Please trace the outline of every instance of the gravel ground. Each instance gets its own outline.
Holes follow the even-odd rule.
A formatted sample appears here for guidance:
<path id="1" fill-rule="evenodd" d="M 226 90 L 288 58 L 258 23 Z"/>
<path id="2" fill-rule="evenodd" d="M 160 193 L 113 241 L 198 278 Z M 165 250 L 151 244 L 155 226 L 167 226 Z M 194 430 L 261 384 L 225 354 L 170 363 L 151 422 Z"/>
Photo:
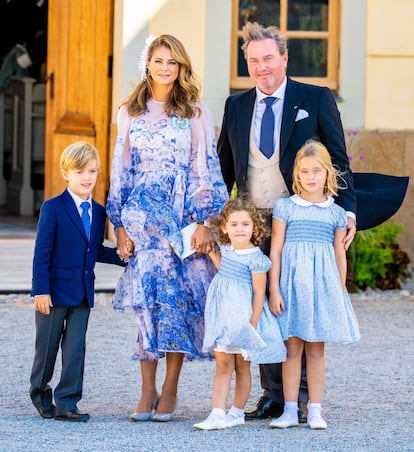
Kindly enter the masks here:
<path id="1" fill-rule="evenodd" d="M 110 294 L 98 293 L 96 307 L 92 312 L 89 324 L 83 399 L 78 406 L 91 414 L 91 420 L 85 424 L 68 423 L 42 419 L 31 404 L 28 393 L 30 372 L 33 354 L 34 329 L 33 308 L 30 299 L 25 295 L 0 295 L 0 352 L 1 362 L 0 385 L 0 451 L 9 451 L 254 451 L 414 451 L 414 429 L 411 419 L 414 402 L 414 362 L 413 355 L 414 333 L 414 291 L 369 292 L 352 297 L 361 332 L 361 340 L 356 344 L 344 346 L 326 345 L 327 364 L 324 415 L 328 425 L 327 431 L 312 431 L 306 426 L 285 430 L 268 429 L 268 421 L 252 421 L 243 426 L 221 431 L 193 431 L 192 424 L 205 418 L 210 410 L 214 361 L 185 363 L 180 381 L 179 401 L 174 421 L 166 424 L 149 422 L 133 423 L 127 418 L 135 406 L 139 391 L 139 378 L 138 363 L 130 361 L 135 335 L 134 319 L 130 312 L 123 315 L 113 312 L 110 303 Z M 261 395 L 258 367 L 252 366 L 253 384 L 249 406 Z M 164 360 L 160 364 L 159 376 L 163 376 Z M 55 374 L 61 371 L 58 363 Z"/>

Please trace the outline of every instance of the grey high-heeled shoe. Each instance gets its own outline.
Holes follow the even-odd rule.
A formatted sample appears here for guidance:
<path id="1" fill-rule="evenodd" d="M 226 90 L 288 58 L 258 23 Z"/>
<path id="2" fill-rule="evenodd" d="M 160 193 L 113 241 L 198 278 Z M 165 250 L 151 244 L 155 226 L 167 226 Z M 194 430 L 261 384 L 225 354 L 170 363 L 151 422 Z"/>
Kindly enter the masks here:
<path id="1" fill-rule="evenodd" d="M 130 419 L 134 422 L 139 422 L 147 421 L 151 420 L 151 417 L 156 408 L 158 404 L 160 395 L 159 396 L 158 392 L 151 407 L 151 411 L 149 412 L 135 412 L 131 414 Z"/>
<path id="2" fill-rule="evenodd" d="M 172 420 L 175 413 L 175 410 L 177 407 L 178 400 L 177 400 L 175 405 L 174 412 L 170 413 L 155 413 L 155 409 L 154 411 L 151 415 L 151 419 L 152 421 L 161 422 L 168 422 Z"/>

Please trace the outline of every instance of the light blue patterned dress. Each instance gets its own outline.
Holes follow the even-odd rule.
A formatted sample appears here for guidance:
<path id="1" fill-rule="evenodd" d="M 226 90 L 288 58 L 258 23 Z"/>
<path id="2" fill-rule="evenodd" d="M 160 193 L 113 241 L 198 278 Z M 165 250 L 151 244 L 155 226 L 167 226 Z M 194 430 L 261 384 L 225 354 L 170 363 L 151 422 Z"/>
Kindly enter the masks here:
<path id="1" fill-rule="evenodd" d="M 335 229 L 347 229 L 346 212 L 329 197 L 325 202 L 318 204 L 309 203 L 296 195 L 276 201 L 272 217 L 286 224 L 286 235 L 281 258 L 280 290 L 286 309 L 278 319 L 284 341 L 293 335 L 309 342 L 326 342 L 349 343 L 359 340 L 359 328 L 347 290 L 343 291 L 336 263 L 333 244 Z"/>
<path id="2" fill-rule="evenodd" d="M 252 286 L 252 273 L 265 273 L 271 268 L 271 262 L 258 247 L 236 251 L 230 244 L 221 248 L 221 258 L 220 267 L 212 282 L 208 291 L 205 312 L 205 333 L 203 347 L 204 352 L 211 352 L 215 349 L 231 353 L 241 353 L 245 358 L 257 364 L 283 362 L 286 358 L 286 349 L 281 336 L 277 319 L 269 310 L 267 297 L 256 330 L 250 323 L 252 312 L 253 291 Z"/>
<path id="3" fill-rule="evenodd" d="M 131 119 L 125 107 L 121 107 L 118 117 L 118 135 L 114 152 L 107 208 L 108 217 L 115 227 L 123 226 L 134 243 L 134 253 L 118 283 L 113 300 L 114 309 L 123 310 L 128 307 L 134 309 L 139 326 L 134 359 L 153 361 L 165 356 L 165 352 L 183 352 L 190 358 L 200 357 L 204 332 L 203 314 L 207 290 L 215 271 L 210 259 L 204 255 L 194 254 L 182 261 L 180 257 L 182 250 L 181 229 L 194 221 L 205 220 L 220 211 L 228 196 L 221 174 L 219 162 L 216 152 L 214 129 L 210 113 L 206 107 L 200 103 L 201 114 L 190 120 L 166 116 L 163 103 L 150 100 L 145 114 Z"/>

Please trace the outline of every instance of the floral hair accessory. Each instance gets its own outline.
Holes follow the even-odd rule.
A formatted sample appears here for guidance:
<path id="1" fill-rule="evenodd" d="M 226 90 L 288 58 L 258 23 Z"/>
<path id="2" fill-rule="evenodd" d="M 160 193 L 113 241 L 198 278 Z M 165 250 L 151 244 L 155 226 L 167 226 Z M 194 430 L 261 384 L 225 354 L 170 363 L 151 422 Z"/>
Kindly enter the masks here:
<path id="1" fill-rule="evenodd" d="M 190 124 L 188 118 L 181 118 L 177 115 L 175 114 L 171 117 L 173 118 L 172 123 L 174 128 L 184 129 L 189 127 Z"/>
<path id="2" fill-rule="evenodd" d="M 157 38 L 156 36 L 152 35 L 150 35 L 146 40 L 143 48 L 140 55 L 138 67 L 140 74 L 141 72 L 140 80 L 145 80 L 146 78 L 147 63 L 148 55 L 148 50 L 153 41 Z"/>

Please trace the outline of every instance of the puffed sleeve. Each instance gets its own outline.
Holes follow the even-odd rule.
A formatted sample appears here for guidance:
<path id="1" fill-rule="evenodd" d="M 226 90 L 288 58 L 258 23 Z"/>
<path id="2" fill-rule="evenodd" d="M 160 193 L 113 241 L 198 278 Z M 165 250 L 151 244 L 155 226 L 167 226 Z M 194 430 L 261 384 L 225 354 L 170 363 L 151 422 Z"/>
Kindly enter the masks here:
<path id="1" fill-rule="evenodd" d="M 108 218 L 116 228 L 122 226 L 121 217 L 121 213 L 122 207 L 129 195 L 132 189 L 131 165 L 131 158 L 129 137 L 131 120 L 127 110 L 126 106 L 122 106 L 119 110 L 117 122 L 118 132 L 112 161 L 112 165 L 110 181 L 110 187 L 106 206 Z"/>
<path id="2" fill-rule="evenodd" d="M 191 158 L 187 182 L 187 188 L 186 207 L 188 214 L 193 221 L 207 220 L 210 217 L 219 213 L 222 207 L 228 198 L 227 190 L 222 177 L 219 160 L 216 149 L 216 140 L 213 122 L 210 111 L 203 103 L 199 103 L 200 114 L 195 116 L 191 121 L 192 142 L 191 145 Z"/>
<path id="3" fill-rule="evenodd" d="M 334 204 L 335 209 L 336 213 L 336 221 L 335 228 L 337 229 L 346 230 L 347 228 L 347 214 L 345 210 L 343 208 L 338 205 Z"/>
<path id="4" fill-rule="evenodd" d="M 265 255 L 260 251 L 260 252 L 254 254 L 254 258 L 252 260 L 249 265 L 249 268 L 252 273 L 266 273 L 271 267 L 271 260 Z"/>
<path id="5" fill-rule="evenodd" d="M 282 198 L 277 200 L 275 204 L 273 209 L 272 218 L 273 218 L 280 221 L 284 223 L 287 223 L 287 219 L 288 214 L 287 209 L 287 204 L 288 198 Z"/>

